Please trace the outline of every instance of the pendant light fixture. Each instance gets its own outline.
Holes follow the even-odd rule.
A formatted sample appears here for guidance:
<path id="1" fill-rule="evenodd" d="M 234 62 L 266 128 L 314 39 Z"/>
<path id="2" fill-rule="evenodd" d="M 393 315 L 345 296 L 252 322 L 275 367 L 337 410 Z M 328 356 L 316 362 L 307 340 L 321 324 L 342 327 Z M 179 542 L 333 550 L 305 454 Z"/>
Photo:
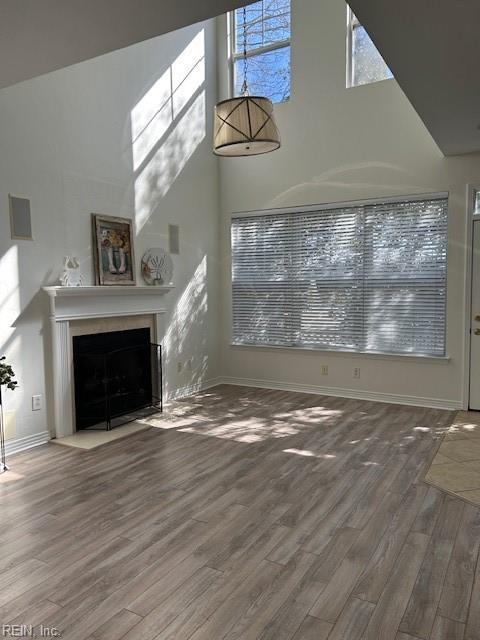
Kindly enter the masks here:
<path id="1" fill-rule="evenodd" d="M 280 137 L 274 118 L 272 102 L 267 97 L 252 96 L 248 94 L 247 74 L 248 68 L 247 43 L 246 6 L 243 10 L 243 80 L 240 96 L 221 101 L 215 106 L 214 121 L 214 137 L 213 150 L 216 155 L 233 157 L 263 154 L 276 150 L 280 147 Z"/>

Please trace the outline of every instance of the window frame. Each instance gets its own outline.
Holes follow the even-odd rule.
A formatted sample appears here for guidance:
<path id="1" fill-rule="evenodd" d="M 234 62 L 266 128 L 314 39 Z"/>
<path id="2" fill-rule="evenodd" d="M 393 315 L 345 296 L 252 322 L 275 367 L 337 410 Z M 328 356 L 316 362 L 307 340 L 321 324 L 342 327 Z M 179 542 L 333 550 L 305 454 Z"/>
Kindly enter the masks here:
<path id="1" fill-rule="evenodd" d="M 476 216 L 480 215 L 480 187 L 478 188 L 474 188 L 473 191 L 473 215 Z"/>
<path id="2" fill-rule="evenodd" d="M 239 97 L 235 95 L 235 64 L 238 60 L 242 60 L 244 56 L 243 51 L 239 52 L 235 51 L 236 31 L 236 20 L 235 15 L 237 10 L 243 9 L 242 6 L 227 13 L 227 28 L 229 80 L 229 98 Z M 281 40 L 277 42 L 257 47 L 253 50 L 247 52 L 247 59 L 287 47 L 290 47 L 290 56 L 291 54 L 291 19 L 290 22 L 290 38 Z M 274 104 L 281 104 L 290 101 L 290 94 L 288 99 Z M 291 87 L 291 68 L 290 70 L 290 89 Z M 290 17 L 291 15 L 291 0 L 290 1 Z"/>
<path id="3" fill-rule="evenodd" d="M 347 3 L 347 25 L 346 48 L 346 88 L 353 88 L 361 86 L 366 86 L 387 80 L 393 80 L 394 76 L 389 77 L 369 82 L 358 84 L 354 84 L 354 61 L 353 40 L 354 30 L 359 27 L 363 26 L 353 12 L 350 6 Z M 379 52 L 378 52 L 387 68 L 388 66 Z"/>
<path id="4" fill-rule="evenodd" d="M 450 225 L 449 206 L 449 191 L 392 196 L 377 198 L 317 204 L 300 207 L 289 207 L 251 211 L 239 211 L 230 213 L 230 229 L 229 236 L 231 242 L 231 235 L 232 223 L 234 219 L 250 217 L 260 217 L 270 215 L 317 212 L 327 210 L 343 209 L 349 207 L 366 207 L 379 204 L 416 202 L 424 200 L 447 199 L 447 229 L 445 267 L 445 300 L 444 333 L 443 337 L 444 353 L 440 355 L 426 354 L 421 353 L 377 351 L 323 346 L 276 345 L 247 343 L 243 344 L 233 341 L 233 254 L 232 247 L 230 247 L 230 292 L 231 296 L 230 347 L 237 349 L 270 350 L 285 350 L 308 351 L 321 353 L 377 359 L 418 361 L 422 362 L 428 361 L 447 364 L 451 359 L 448 353 L 448 280 L 449 258 L 449 229 Z"/>
<path id="5" fill-rule="evenodd" d="M 355 86 L 353 82 L 353 33 L 355 28 L 360 24 L 349 5 L 347 3 L 347 27 L 346 50 L 346 84 L 347 88 L 351 88 Z"/>

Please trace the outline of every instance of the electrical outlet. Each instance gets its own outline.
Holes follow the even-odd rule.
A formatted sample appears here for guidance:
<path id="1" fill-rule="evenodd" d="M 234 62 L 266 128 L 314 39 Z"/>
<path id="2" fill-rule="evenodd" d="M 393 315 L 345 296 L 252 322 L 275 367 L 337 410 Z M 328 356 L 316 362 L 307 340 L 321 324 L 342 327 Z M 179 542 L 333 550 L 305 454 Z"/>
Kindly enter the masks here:
<path id="1" fill-rule="evenodd" d="M 36 411 L 41 410 L 42 406 L 42 396 L 40 395 L 36 395 L 32 396 L 32 411 Z"/>
<path id="2" fill-rule="evenodd" d="M 183 363 L 180 361 L 178 361 L 177 364 L 177 372 L 180 373 L 182 372 L 183 368 Z"/>
<path id="3" fill-rule="evenodd" d="M 321 368 L 321 375 L 328 375 L 328 365 L 322 365 Z"/>
<path id="4" fill-rule="evenodd" d="M 360 367 L 354 367 L 353 370 L 353 378 L 359 379 L 360 377 Z"/>

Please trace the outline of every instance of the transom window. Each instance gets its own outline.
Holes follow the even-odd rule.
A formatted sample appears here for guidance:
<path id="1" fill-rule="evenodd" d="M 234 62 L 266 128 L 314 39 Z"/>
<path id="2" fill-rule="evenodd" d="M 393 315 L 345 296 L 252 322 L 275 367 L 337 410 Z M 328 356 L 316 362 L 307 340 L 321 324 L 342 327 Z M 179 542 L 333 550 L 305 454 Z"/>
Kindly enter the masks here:
<path id="1" fill-rule="evenodd" d="M 236 96 L 241 95 L 244 76 L 244 31 L 246 35 L 246 65 L 249 94 L 267 97 L 275 103 L 286 101 L 290 95 L 290 39 L 291 33 L 290 0 L 262 0 L 230 13 L 230 65 L 232 94 Z"/>
<path id="2" fill-rule="evenodd" d="M 447 196 L 441 194 L 424 198 L 318 207 L 301 210 L 241 215 L 232 219 L 233 344 L 272 346 L 440 356 L 445 355 L 445 321 L 447 248 Z"/>
<path id="3" fill-rule="evenodd" d="M 349 7 L 347 7 L 347 87 L 352 87 L 360 85 L 372 83 L 394 77 L 378 51 L 364 28 Z"/>

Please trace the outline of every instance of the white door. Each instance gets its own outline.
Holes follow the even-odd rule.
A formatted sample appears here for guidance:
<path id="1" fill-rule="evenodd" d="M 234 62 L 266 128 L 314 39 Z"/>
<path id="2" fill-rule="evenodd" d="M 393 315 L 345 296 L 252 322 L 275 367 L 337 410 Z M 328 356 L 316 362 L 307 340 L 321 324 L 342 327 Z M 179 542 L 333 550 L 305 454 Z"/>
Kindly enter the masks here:
<path id="1" fill-rule="evenodd" d="M 472 277 L 472 297 L 471 320 L 471 343 L 470 366 L 470 395 L 469 408 L 476 410 L 480 410 L 480 221 L 474 221 L 473 242 Z"/>

